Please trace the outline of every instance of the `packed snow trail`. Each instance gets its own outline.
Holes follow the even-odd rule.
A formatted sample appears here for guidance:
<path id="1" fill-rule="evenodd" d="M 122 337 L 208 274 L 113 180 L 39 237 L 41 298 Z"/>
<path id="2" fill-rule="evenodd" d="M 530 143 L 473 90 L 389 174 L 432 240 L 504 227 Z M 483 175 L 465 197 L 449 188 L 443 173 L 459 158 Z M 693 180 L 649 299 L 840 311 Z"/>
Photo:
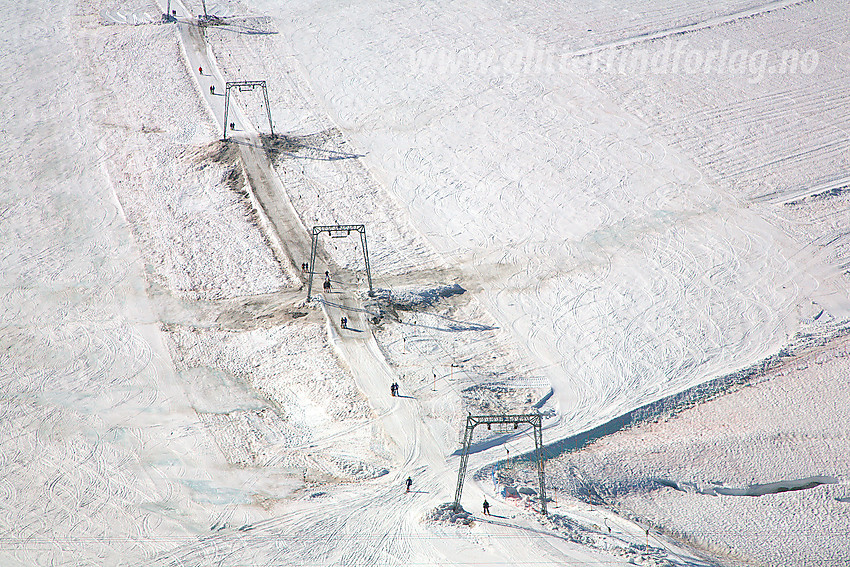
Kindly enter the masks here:
<path id="1" fill-rule="evenodd" d="M 338 513 L 334 507 L 322 506 L 320 511 L 304 516 L 295 516 L 296 523 L 309 537 L 298 537 L 296 546 L 303 548 L 292 564 L 303 564 L 314 555 L 317 561 L 332 563 L 337 560 L 357 564 L 374 564 L 382 559 L 391 563 L 409 559 L 410 524 L 417 525 L 427 508 L 421 498 L 412 506 L 400 506 L 400 498 L 408 500 L 415 494 L 429 494 L 428 502 L 440 502 L 449 499 L 450 486 L 441 486 L 443 480 L 451 476 L 440 449 L 426 430 L 414 400 L 405 396 L 388 399 L 389 386 L 395 379 L 382 357 L 370 329 L 362 306 L 348 295 L 340 295 L 342 309 L 322 301 L 328 316 L 329 329 L 342 356 L 348 363 L 360 386 L 370 399 L 377 414 L 382 416 L 381 423 L 388 447 L 395 447 L 395 458 L 400 468 L 383 483 L 390 486 L 381 490 L 384 496 L 369 495 L 358 499 L 361 504 L 344 501 Z M 285 196 L 264 152 L 259 136 L 248 131 L 240 145 L 247 172 L 259 204 L 286 250 L 289 262 L 294 265 L 296 257 L 309 258 L 311 242 Z M 217 73 L 215 62 L 194 25 L 179 23 L 180 29 L 190 67 L 200 74 L 205 67 L 212 73 Z M 202 93 L 219 123 L 223 122 L 223 106 L 213 93 L 207 94 L 199 78 Z M 346 531 L 374 540 L 365 546 L 343 546 L 334 551 L 328 550 L 348 538 Z M 196 553 L 205 554 L 210 541 L 203 541 L 175 552 L 184 557 Z M 416 487 L 411 495 L 401 494 L 402 480 L 408 475 L 414 475 Z M 339 517 L 339 525 L 330 533 L 310 523 L 312 516 L 323 528 L 329 517 Z M 262 560 L 255 554 L 263 552 L 247 544 L 242 550 L 247 561 Z M 349 329 L 338 329 L 334 323 L 344 313 L 349 319 Z M 292 549 L 287 549 L 282 555 L 277 549 L 271 559 L 280 560 L 281 556 L 291 557 Z M 271 521 L 268 526 L 257 526 L 258 533 L 273 526 L 278 534 L 278 522 Z M 429 554 L 427 549 L 418 552 L 424 560 Z M 250 526 L 241 531 L 253 531 L 256 527 Z M 316 538 L 326 544 L 316 546 Z M 228 545 L 216 540 L 215 546 Z M 319 255 L 323 265 L 329 263 Z"/>

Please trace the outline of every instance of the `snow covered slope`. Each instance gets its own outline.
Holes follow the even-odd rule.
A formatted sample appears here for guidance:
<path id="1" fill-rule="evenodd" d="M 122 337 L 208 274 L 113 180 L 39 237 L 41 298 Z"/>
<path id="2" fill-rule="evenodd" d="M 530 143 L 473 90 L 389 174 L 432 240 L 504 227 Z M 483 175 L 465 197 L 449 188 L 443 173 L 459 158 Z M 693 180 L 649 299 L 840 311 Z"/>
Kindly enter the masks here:
<path id="1" fill-rule="evenodd" d="M 711 565 L 704 551 L 769 562 L 777 558 L 744 532 L 763 505 L 732 519 L 728 500 L 714 506 L 670 487 L 699 486 L 730 457 L 694 442 L 663 460 L 631 449 L 625 436 L 619 451 L 640 464 L 615 480 L 628 488 L 668 465 L 667 488 L 625 491 L 609 502 L 635 513 L 637 524 L 570 492 L 571 456 L 551 464 L 559 499 L 545 521 L 525 508 L 532 499 L 501 498 L 481 473 L 467 484 L 463 503 L 493 500 L 493 517 L 449 514 L 444 506 L 454 494 L 458 429 L 466 411 L 543 411 L 550 445 L 646 404 L 782 353 L 803 356 L 845 332 L 847 317 L 847 6 L 837 1 L 752 1 L 636 3 L 489 1 L 286 3 L 257 0 L 206 4 L 232 24 L 202 30 L 195 25 L 202 3 L 172 0 L 179 24 L 157 22 L 165 6 L 141 0 L 78 1 L 0 8 L 7 29 L 0 58 L 2 113 L 0 240 L 0 563 L 12 565 L 497 564 Z M 298 272 L 246 182 L 259 168 L 300 216 L 288 225 L 366 223 L 375 278 L 386 317 L 373 327 L 360 301 L 359 249 L 333 240 L 320 255 L 342 292 L 306 306 Z M 829 530 L 845 528 L 846 476 L 837 457 L 845 444 L 819 442 L 829 419 L 844 419 L 846 388 L 829 388 L 838 372 L 798 373 L 828 383 L 811 394 L 835 396 L 835 403 L 804 406 L 823 417 L 793 437 L 816 452 L 819 470 L 792 443 L 770 437 L 782 427 L 768 420 L 754 442 L 741 431 L 747 461 L 770 449 L 788 457 L 797 476 L 829 479 L 803 502 L 783 501 L 800 512 L 787 529 L 816 530 L 818 506 L 830 513 Z M 238 93 L 233 144 L 220 144 L 224 80 L 268 80 L 275 130 L 286 137 L 264 162 L 253 130 L 264 129 L 264 108 L 248 93 Z M 529 448 L 525 430 L 486 439 L 483 430 L 470 464 L 477 469 Z M 770 463 L 721 480 L 732 488 L 795 479 L 766 477 L 781 465 Z M 703 510 L 735 533 L 723 550 L 692 516 Z M 629 69 L 631 62 L 679 52 L 681 68 Z M 771 73 L 765 65 L 780 62 L 785 47 L 804 55 L 795 73 Z M 690 53 L 722 52 L 728 39 L 726 66 L 704 72 Z M 807 561 L 831 538 L 816 532 L 792 558 Z M 689 475 L 684 456 L 698 451 L 719 460 Z M 586 452 L 576 461 L 589 474 L 612 472 Z M 404 398 L 385 397 L 389 381 L 400 381 Z M 399 489 L 407 474 L 416 478 L 411 495 Z M 339 329 L 339 315 L 348 313 L 353 328 Z M 652 508 L 660 502 L 676 507 L 667 515 Z M 660 534 L 667 529 L 698 549 Z M 663 435 L 687 435 L 688 424 Z M 598 477 L 582 486 L 607 487 Z"/>
<path id="2" fill-rule="evenodd" d="M 264 59 L 292 53 L 318 96 L 375 176 L 407 210 L 415 226 L 447 261 L 482 288 L 477 297 L 553 385 L 564 433 L 574 433 L 656 399 L 759 361 L 783 348 L 825 308 L 820 324 L 848 318 L 847 280 L 836 276 L 835 243 L 824 253 L 812 253 L 812 239 L 789 233 L 788 211 L 752 206 L 746 197 L 784 190 L 791 179 L 809 174 L 810 186 L 846 173 L 840 153 L 846 96 L 837 83 L 843 64 L 839 49 L 824 49 L 814 76 L 809 67 L 751 86 L 759 71 L 755 45 L 778 59 L 790 33 L 799 38 L 817 34 L 820 29 L 790 30 L 799 13 L 813 27 L 816 13 L 844 10 L 836 3 L 722 3 L 672 2 L 640 16 L 623 8 L 531 2 L 437 2 L 401 9 L 391 2 L 362 2 L 340 7 L 314 1 L 288 5 L 259 1 L 249 4 L 278 18 L 282 34 L 267 41 Z M 728 63 L 697 75 L 666 66 L 620 75 L 619 60 L 633 61 L 628 49 L 663 55 L 668 37 L 700 23 L 692 49 L 703 55 L 740 31 L 748 49 L 743 75 Z M 759 124 L 745 109 L 763 99 L 767 121 L 786 124 L 809 108 L 803 121 L 777 136 L 762 125 L 762 135 L 740 139 L 740 131 Z M 748 180 L 759 173 L 746 166 L 729 167 L 732 160 L 777 164 L 756 190 Z M 788 108 L 764 97 L 793 85 L 801 93 Z M 801 165 L 797 148 L 815 132 L 822 136 Z M 846 223 L 816 238 L 843 242 Z M 830 105 L 812 108 L 826 87 L 834 89 Z M 822 32 L 837 40 L 845 28 L 828 24 Z M 627 46 L 616 51 L 608 46 L 630 39 Z M 804 54 L 810 47 L 791 41 Z M 831 45 L 822 38 L 812 48 Z"/>

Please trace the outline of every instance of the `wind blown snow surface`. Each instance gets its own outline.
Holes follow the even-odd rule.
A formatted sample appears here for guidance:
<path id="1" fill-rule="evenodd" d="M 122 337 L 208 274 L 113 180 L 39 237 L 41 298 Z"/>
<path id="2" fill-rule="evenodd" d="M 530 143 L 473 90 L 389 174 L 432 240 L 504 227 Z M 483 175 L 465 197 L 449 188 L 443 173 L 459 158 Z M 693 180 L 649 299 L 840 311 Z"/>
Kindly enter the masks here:
<path id="1" fill-rule="evenodd" d="M 201 2 L 171 1 L 178 22 L 161 23 L 157 3 L 79 0 L 0 8 L 6 27 L 0 61 L 3 122 L 0 281 L 0 563 L 11 565 L 337 565 L 597 564 L 601 565 L 846 564 L 849 560 L 847 333 L 849 327 L 848 6 L 839 0 L 606 3 L 584 1 L 280 2 L 258 0 L 206 3 L 221 25 L 198 27 Z M 334 290 L 305 305 L 301 262 L 256 197 L 257 179 L 276 179 L 295 218 L 287 226 L 366 223 L 377 297 L 361 300 L 363 251 L 349 239 L 323 241 L 317 272 L 334 269 Z M 540 505 L 527 430 L 476 433 L 463 503 L 472 512 L 452 510 L 459 434 L 466 413 L 541 412 L 548 455 L 549 518 L 530 511 Z M 258 92 L 234 92 L 232 143 L 221 143 L 224 80 L 267 80 L 276 140 L 266 139 L 266 163 L 252 152 L 268 122 Z M 493 502 L 493 516 L 476 514 L 483 497 Z M 409 474 L 416 480 L 411 494 L 399 488 Z M 389 383 L 399 381 L 401 397 L 389 398 Z"/>
<path id="2" fill-rule="evenodd" d="M 429 3 L 410 13 L 372 2 L 359 9 L 326 8 L 310 1 L 284 10 L 260 1 L 259 7 L 282 16 L 284 37 L 338 124 L 364 149 L 364 159 L 405 206 L 421 231 L 451 263 L 467 265 L 485 290 L 478 296 L 492 314 L 523 344 L 553 382 L 565 425 L 574 432 L 604 421 L 646 402 L 767 357 L 792 339 L 814 302 L 839 300 L 834 316 L 845 317 L 845 307 L 824 280 L 834 271 L 800 250 L 812 242 L 795 242 L 769 217 L 740 199 L 746 196 L 708 178 L 685 146 L 668 143 L 684 110 L 669 104 L 664 124 L 647 124 L 615 102 L 619 96 L 637 108 L 645 98 L 660 106 L 666 95 L 649 89 L 612 91 L 609 82 L 625 79 L 578 65 L 566 66 L 537 53 L 561 55 L 578 20 L 591 30 L 613 25 L 601 11 L 534 2 L 489 7 L 486 3 Z M 668 26 L 711 17 L 688 3 L 670 3 Z M 713 111 L 704 121 L 729 136 L 742 125 L 728 114 Z M 769 13 L 762 27 L 784 32 L 790 15 Z M 634 15 L 630 26 L 605 30 L 606 42 L 631 36 Z M 755 152 L 744 142 L 723 144 L 710 135 L 712 145 Z M 814 155 L 806 164 L 818 180 L 826 176 Z M 750 77 L 723 76 L 712 79 L 738 87 Z M 836 154 L 824 147 L 824 158 L 839 176 L 842 162 L 828 161 Z M 813 77 L 800 73 L 793 79 L 812 89 Z M 827 139 L 840 145 L 841 129 L 836 127 Z M 765 47 L 783 48 L 784 34 Z M 576 38 L 571 48 L 586 47 L 587 38 Z M 557 44 L 548 35 L 565 29 Z"/>

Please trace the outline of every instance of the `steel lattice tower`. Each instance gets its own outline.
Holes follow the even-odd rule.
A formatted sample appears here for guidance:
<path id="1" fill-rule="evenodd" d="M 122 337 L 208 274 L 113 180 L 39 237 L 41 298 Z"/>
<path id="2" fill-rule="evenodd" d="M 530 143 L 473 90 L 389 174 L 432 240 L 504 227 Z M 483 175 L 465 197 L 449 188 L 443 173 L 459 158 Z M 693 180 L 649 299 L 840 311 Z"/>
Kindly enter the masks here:
<path id="1" fill-rule="evenodd" d="M 522 423 L 533 425 L 534 431 L 534 438 L 535 444 L 534 457 L 537 464 L 541 505 L 541 512 L 546 515 L 545 479 L 542 434 L 542 417 L 538 414 L 520 414 L 512 415 L 504 414 L 502 415 L 480 416 L 468 415 L 466 423 L 458 475 L 458 481 L 455 494 L 454 505 L 456 511 L 460 506 L 460 502 L 468 460 L 473 431 L 476 425 L 487 424 L 489 429 L 491 424 L 513 424 L 515 429 Z"/>

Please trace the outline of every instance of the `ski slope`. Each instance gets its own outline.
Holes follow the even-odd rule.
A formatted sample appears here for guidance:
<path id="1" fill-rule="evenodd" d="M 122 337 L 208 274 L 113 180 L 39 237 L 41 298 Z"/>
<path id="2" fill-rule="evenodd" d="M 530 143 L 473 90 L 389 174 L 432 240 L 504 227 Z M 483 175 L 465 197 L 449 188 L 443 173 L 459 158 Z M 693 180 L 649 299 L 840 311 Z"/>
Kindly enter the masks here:
<path id="1" fill-rule="evenodd" d="M 432 515 L 455 494 L 458 430 L 467 411 L 543 411 L 550 444 L 707 380 L 753 366 L 785 349 L 804 353 L 785 375 L 826 385 L 810 389 L 786 385 L 743 403 L 755 416 L 777 396 L 806 396 L 805 411 L 822 415 L 787 438 L 779 423 L 764 419 L 754 442 L 741 427 L 730 442 L 715 415 L 736 415 L 734 401 L 704 418 L 726 448 L 744 438 L 745 475 L 790 471 L 835 476 L 836 482 L 803 500 L 768 500 L 772 510 L 797 510 L 793 530 L 817 534 L 794 547 L 794 560 L 806 561 L 828 544 L 840 558 L 843 543 L 818 527 L 817 510 L 829 511 L 829 531 L 845 527 L 843 444 L 818 442 L 847 407 L 841 371 L 804 372 L 810 344 L 827 345 L 846 329 L 846 90 L 845 7 L 835 2 L 664 2 L 650 10 L 631 4 L 525 2 L 325 3 L 223 2 L 206 7 L 235 23 L 202 31 L 194 24 L 201 4 L 174 0 L 178 23 L 156 22 L 164 7 L 145 1 L 95 3 L 85 0 L 2 9 L 8 28 L 0 62 L 3 120 L 1 233 L 0 397 L 0 563 L 7 565 L 496 565 L 712 565 L 743 560 L 782 561 L 746 530 L 765 508 L 752 504 L 739 519 L 730 505 L 641 488 L 600 507 L 568 488 L 575 464 L 600 476 L 588 483 L 605 488 L 604 474 L 638 486 L 660 466 L 687 483 L 722 473 L 726 453 L 695 444 L 662 458 L 642 453 L 626 434 L 592 451 L 625 452 L 638 465 L 624 472 L 604 468 L 591 450 L 550 462 L 556 497 L 545 520 L 527 508 L 531 499 L 502 498 L 482 466 L 523 473 L 501 465 L 505 448 L 517 455 L 529 447 L 527 431 L 477 438 L 462 502 L 473 518 Z M 711 88 L 694 74 L 632 75 L 536 65 L 540 52 L 583 61 L 616 45 L 620 55 L 682 35 L 708 50 L 727 37 L 759 47 L 813 39 L 822 61 L 815 72 L 748 82 L 748 76 L 719 75 Z M 305 226 L 365 222 L 377 288 L 393 290 L 397 310 L 372 327 L 375 302 L 364 301 L 359 249 L 342 240 L 325 243 L 314 271 L 333 270 L 335 291 L 306 306 L 300 264 L 308 252 Z M 232 145 L 220 145 L 225 80 L 267 80 L 275 127 L 289 142 L 269 155 L 259 146 L 265 110 L 249 93 L 237 95 Z M 694 531 L 712 528 L 694 520 L 702 512 L 735 530 L 728 549 Z M 686 419 L 651 439 L 687 437 L 699 427 Z M 712 454 L 716 462 L 688 471 L 681 454 Z M 477 514 L 484 496 L 493 503 L 493 517 Z M 387 396 L 392 381 L 400 381 L 402 398 Z M 401 488 L 408 474 L 415 479 L 411 495 Z"/>

